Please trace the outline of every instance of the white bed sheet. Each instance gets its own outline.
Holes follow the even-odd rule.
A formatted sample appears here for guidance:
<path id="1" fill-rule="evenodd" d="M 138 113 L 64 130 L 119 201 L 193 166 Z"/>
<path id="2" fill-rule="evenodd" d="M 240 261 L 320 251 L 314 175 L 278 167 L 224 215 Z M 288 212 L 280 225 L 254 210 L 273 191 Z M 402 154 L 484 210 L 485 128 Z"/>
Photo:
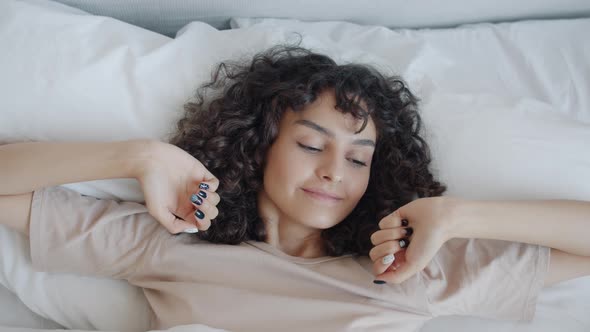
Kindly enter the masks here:
<path id="1" fill-rule="evenodd" d="M 23 328 L 54 329 L 64 328 L 53 321 L 44 318 L 34 313 L 12 292 L 1 284 L 0 285 L 0 330 L 4 332 L 6 327 Z"/>

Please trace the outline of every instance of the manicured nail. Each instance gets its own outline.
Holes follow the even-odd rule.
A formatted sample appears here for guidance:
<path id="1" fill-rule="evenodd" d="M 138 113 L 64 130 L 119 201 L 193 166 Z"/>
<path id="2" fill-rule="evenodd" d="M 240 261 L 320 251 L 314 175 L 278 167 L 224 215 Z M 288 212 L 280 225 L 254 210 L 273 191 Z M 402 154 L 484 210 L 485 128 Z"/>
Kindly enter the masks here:
<path id="1" fill-rule="evenodd" d="M 195 213 L 195 214 L 197 218 L 202 219 L 204 218 L 204 213 L 201 211 L 197 209 Z"/>
<path id="2" fill-rule="evenodd" d="M 199 188 L 202 189 L 206 190 L 209 189 L 209 185 L 205 183 L 201 183 L 200 185 L 199 183 Z"/>
<path id="3" fill-rule="evenodd" d="M 406 227 L 404 226 L 408 226 L 408 220 L 404 219 L 403 218 L 401 222 L 402 226 Z"/>
<path id="4" fill-rule="evenodd" d="M 184 233 L 190 233 L 188 234 L 198 233 L 199 230 L 196 228 L 189 228 L 185 230 L 184 229 Z"/>
<path id="5" fill-rule="evenodd" d="M 399 244 L 401 248 L 404 248 L 408 246 L 410 242 L 408 239 L 401 239 L 400 241 L 399 239 Z"/>
<path id="6" fill-rule="evenodd" d="M 405 229 L 406 235 L 409 236 L 413 234 L 413 228 L 409 227 Z"/>
<path id="7" fill-rule="evenodd" d="M 395 260 L 395 256 L 392 254 L 388 254 L 382 258 L 382 264 L 384 265 L 388 265 L 394 262 Z"/>
<path id="8" fill-rule="evenodd" d="M 200 199 L 200 197 L 198 195 L 194 194 L 192 194 L 190 200 L 192 201 L 190 202 L 197 203 Z"/>
<path id="9" fill-rule="evenodd" d="M 194 203 L 197 205 L 201 205 L 203 202 L 202 198 L 197 196 L 196 199 L 196 201 Z"/>
<path id="10" fill-rule="evenodd" d="M 386 281 L 380 280 L 374 280 L 373 282 L 376 284 L 386 284 Z"/>
<path id="11" fill-rule="evenodd" d="M 208 197 L 207 196 L 207 195 L 204 191 L 200 191 L 199 190 L 198 195 L 204 198 Z"/>

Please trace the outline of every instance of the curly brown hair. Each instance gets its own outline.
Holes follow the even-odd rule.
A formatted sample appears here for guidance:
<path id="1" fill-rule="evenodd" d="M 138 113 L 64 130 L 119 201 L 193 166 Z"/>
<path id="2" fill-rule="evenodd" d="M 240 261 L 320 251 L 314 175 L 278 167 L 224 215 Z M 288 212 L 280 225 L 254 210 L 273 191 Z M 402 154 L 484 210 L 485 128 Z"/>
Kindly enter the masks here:
<path id="1" fill-rule="evenodd" d="M 447 188 L 436 180 L 428 169 L 431 159 L 428 145 L 420 135 L 421 119 L 417 110 L 417 99 L 399 76 L 385 77 L 371 66 L 358 64 L 338 64 L 327 56 L 293 45 L 280 45 L 255 55 L 250 62 L 221 62 L 213 72 L 211 80 L 197 89 L 196 101 L 185 104 L 185 116 L 177 123 L 177 131 L 169 141 L 196 158 L 221 181 L 217 193 L 222 197 L 218 206 L 219 213 L 208 230 L 195 234 L 201 239 L 215 243 L 236 244 L 249 240 L 264 241 L 266 237 L 264 224 L 258 215 L 257 194 L 263 187 L 263 173 L 266 153 L 278 134 L 280 120 L 286 110 L 301 111 L 327 89 L 335 91 L 338 110 L 364 120 L 363 130 L 370 116 L 377 128 L 377 139 L 367 190 L 353 211 L 340 223 L 321 232 L 328 255 L 358 254 L 366 256 L 371 248 L 370 235 L 377 230 L 379 220 L 417 197 L 440 196 Z M 360 106 L 361 100 L 367 108 Z"/>

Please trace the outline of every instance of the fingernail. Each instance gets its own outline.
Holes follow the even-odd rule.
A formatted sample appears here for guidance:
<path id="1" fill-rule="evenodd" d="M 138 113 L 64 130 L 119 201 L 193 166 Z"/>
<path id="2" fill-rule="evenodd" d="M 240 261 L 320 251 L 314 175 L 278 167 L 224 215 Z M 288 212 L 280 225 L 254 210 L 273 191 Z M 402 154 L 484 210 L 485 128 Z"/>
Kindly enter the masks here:
<path id="1" fill-rule="evenodd" d="M 198 233 L 199 230 L 196 228 L 189 228 L 185 230 L 184 229 L 184 233 L 190 233 L 188 234 Z"/>
<path id="2" fill-rule="evenodd" d="M 392 254 L 388 254 L 382 258 L 382 264 L 384 265 L 388 265 L 395 261 L 395 256 Z"/>
<path id="3" fill-rule="evenodd" d="M 408 226 L 408 220 L 404 219 L 403 218 L 401 222 L 402 226 L 406 227 L 404 226 Z"/>
<path id="4" fill-rule="evenodd" d="M 407 237 L 408 236 L 409 236 L 413 234 L 413 228 L 409 227 L 405 229 Z"/>
<path id="5" fill-rule="evenodd" d="M 207 196 L 207 195 L 204 191 L 200 191 L 199 190 L 198 195 L 204 198 L 208 197 Z"/>
<path id="6" fill-rule="evenodd" d="M 401 239 L 400 241 L 399 239 L 399 244 L 401 248 L 404 248 L 408 246 L 410 242 L 408 239 Z"/>
<path id="7" fill-rule="evenodd" d="M 197 218 L 202 219 L 204 218 L 204 213 L 201 211 L 197 209 L 195 213 L 195 214 Z"/>
<path id="8" fill-rule="evenodd" d="M 376 284 L 386 284 L 386 281 L 380 280 L 374 280 L 373 282 Z"/>
<path id="9" fill-rule="evenodd" d="M 190 200 L 191 198 L 191 202 L 196 203 L 194 204 L 200 205 L 202 204 L 202 200 L 198 195 L 194 194 L 192 194 Z"/>
<path id="10" fill-rule="evenodd" d="M 209 185 L 205 183 L 201 183 L 200 185 L 199 183 L 199 188 L 202 189 L 206 190 L 209 189 Z"/>

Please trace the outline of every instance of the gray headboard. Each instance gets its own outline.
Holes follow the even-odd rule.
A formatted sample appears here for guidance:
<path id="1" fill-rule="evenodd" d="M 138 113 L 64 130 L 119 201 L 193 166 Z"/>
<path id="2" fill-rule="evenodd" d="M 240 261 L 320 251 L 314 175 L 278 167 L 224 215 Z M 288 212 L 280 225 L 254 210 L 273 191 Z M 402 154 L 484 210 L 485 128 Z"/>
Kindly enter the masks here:
<path id="1" fill-rule="evenodd" d="M 338 20 L 371 25 L 380 25 L 393 28 L 425 28 L 448 27 L 466 23 L 510 21 L 528 19 L 542 19 L 590 17 L 590 1 L 585 0 L 449 0 L 260 0 L 53 0 L 97 15 L 108 16 L 173 37 L 181 27 L 192 21 L 203 21 L 219 29 L 228 29 L 230 17 L 259 17 L 292 18 L 310 21 Z"/>

